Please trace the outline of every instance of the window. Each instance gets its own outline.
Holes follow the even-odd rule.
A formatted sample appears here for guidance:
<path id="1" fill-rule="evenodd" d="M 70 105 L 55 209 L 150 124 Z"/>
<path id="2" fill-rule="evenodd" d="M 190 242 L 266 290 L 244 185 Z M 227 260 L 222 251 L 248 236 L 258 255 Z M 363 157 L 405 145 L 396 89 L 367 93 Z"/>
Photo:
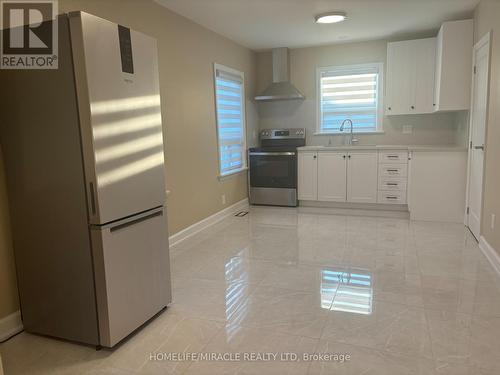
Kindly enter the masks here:
<path id="1" fill-rule="evenodd" d="M 354 133 L 367 133 L 381 131 L 383 84 L 383 64 L 366 64 L 349 66 L 318 68 L 317 73 L 318 97 L 318 117 L 317 132 L 326 134 L 339 133 L 342 122 L 346 119 L 352 120 Z M 350 125 L 346 124 L 345 132 L 350 131 Z"/>
<path id="2" fill-rule="evenodd" d="M 244 75 L 243 73 L 218 64 L 214 64 L 216 108 L 216 115 L 219 156 L 219 170 L 220 176 L 224 176 L 236 173 L 246 168 L 246 140 L 244 96 Z"/>

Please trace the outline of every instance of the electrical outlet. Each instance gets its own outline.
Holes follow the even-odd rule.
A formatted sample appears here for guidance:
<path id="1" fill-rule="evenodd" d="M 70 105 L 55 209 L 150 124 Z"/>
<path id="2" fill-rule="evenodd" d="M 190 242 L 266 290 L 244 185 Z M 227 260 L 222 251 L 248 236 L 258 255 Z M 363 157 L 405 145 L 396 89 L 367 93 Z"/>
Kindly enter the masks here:
<path id="1" fill-rule="evenodd" d="M 221 197 L 222 203 L 224 206 L 226 203 L 226 197 L 224 193 Z"/>
<path id="2" fill-rule="evenodd" d="M 491 214 L 491 229 L 494 229 L 495 228 L 495 224 L 496 216 L 495 214 Z"/>
<path id="3" fill-rule="evenodd" d="M 413 126 L 411 125 L 403 125 L 402 128 L 402 133 L 405 134 L 412 134 L 413 132 Z"/>

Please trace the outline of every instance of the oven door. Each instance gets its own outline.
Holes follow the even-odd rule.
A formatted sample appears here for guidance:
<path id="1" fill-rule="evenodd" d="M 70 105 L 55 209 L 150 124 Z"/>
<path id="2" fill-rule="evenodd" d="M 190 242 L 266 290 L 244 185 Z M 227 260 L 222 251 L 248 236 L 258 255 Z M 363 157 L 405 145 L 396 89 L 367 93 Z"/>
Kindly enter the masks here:
<path id="1" fill-rule="evenodd" d="M 249 152 L 250 170 L 250 186 L 264 188 L 281 188 L 294 189 L 297 185 L 297 163 L 296 152 Z"/>

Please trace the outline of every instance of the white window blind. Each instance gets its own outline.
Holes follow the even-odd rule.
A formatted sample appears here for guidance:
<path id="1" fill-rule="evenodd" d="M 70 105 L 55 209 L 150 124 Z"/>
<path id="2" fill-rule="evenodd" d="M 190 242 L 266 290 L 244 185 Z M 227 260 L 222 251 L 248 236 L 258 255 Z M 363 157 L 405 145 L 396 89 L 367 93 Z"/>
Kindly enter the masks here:
<path id="1" fill-rule="evenodd" d="M 369 64 L 371 65 L 322 68 L 318 70 L 319 104 L 319 121 L 318 132 L 323 133 L 332 133 L 339 132 L 341 124 L 345 119 L 350 119 L 353 124 L 354 132 L 374 132 L 380 130 L 380 114 L 382 93 L 381 64 Z M 350 126 L 347 122 L 344 132 L 350 131 Z"/>
<path id="2" fill-rule="evenodd" d="M 246 167 L 246 159 L 245 155 L 246 143 L 245 117 L 244 102 L 244 77 L 242 73 L 215 63 L 214 67 L 215 73 L 215 86 L 217 126 L 220 174 L 222 176 L 238 172 Z"/>

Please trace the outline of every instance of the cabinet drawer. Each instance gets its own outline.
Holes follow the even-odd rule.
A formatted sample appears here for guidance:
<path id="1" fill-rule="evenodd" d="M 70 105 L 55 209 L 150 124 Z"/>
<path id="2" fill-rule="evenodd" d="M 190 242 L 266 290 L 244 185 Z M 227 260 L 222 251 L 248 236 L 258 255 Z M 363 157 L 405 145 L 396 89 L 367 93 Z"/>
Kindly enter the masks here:
<path id="1" fill-rule="evenodd" d="M 407 189 L 407 179 L 405 178 L 396 178 L 384 177 L 380 177 L 378 181 L 378 190 L 387 191 L 406 191 Z"/>
<path id="2" fill-rule="evenodd" d="M 379 191 L 378 194 L 378 203 L 389 204 L 406 204 L 406 191 Z"/>
<path id="3" fill-rule="evenodd" d="M 379 176 L 382 177 L 406 177 L 407 175 L 407 164 L 381 164 L 379 167 Z"/>
<path id="4" fill-rule="evenodd" d="M 408 152 L 406 151 L 380 151 L 379 154 L 379 163 L 399 163 L 406 164 L 408 161 Z"/>

